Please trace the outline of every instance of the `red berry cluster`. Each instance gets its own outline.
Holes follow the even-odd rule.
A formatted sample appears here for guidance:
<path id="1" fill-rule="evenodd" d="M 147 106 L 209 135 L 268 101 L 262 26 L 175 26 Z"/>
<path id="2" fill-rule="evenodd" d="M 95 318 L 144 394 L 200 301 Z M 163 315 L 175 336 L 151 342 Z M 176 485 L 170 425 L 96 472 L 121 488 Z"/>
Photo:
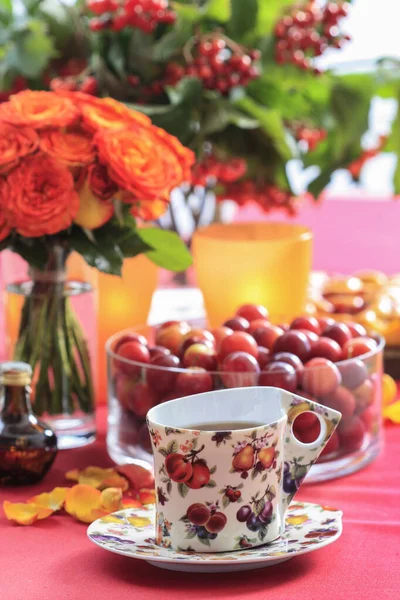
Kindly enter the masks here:
<path id="1" fill-rule="evenodd" d="M 231 88 L 238 86 L 245 86 L 260 75 L 260 71 L 254 63 L 260 59 L 261 55 L 259 51 L 255 49 L 247 50 L 228 39 L 218 34 L 211 34 L 195 41 L 190 53 L 184 51 L 187 64 L 184 74 L 188 76 L 193 76 L 201 79 L 204 87 L 211 90 L 217 90 L 223 94 L 227 94 Z"/>
<path id="2" fill-rule="evenodd" d="M 295 129 L 294 134 L 297 140 L 297 141 L 306 143 L 308 151 L 314 151 L 319 143 L 327 138 L 327 133 L 325 129 L 315 129 L 305 126 L 300 126 Z"/>
<path id="3" fill-rule="evenodd" d="M 192 169 L 192 181 L 193 185 L 208 186 L 218 183 L 222 183 L 226 184 L 236 182 L 246 174 L 247 168 L 246 160 L 239 158 L 235 158 L 224 161 L 219 161 L 212 153 L 204 158 L 201 162 L 196 163 Z"/>
<path id="4" fill-rule="evenodd" d="M 349 164 L 347 168 L 355 180 L 360 177 L 361 170 L 367 161 L 376 156 L 380 153 L 385 144 L 387 140 L 387 136 L 381 135 L 377 146 L 364 151 L 359 158 L 353 161 Z"/>
<path id="5" fill-rule="evenodd" d="M 310 0 L 304 7 L 295 6 L 290 8 L 288 13 L 275 25 L 275 59 L 278 64 L 290 63 L 304 70 L 312 69 L 318 75 L 320 70 L 312 67 L 311 59 L 322 54 L 327 47 L 340 48 L 345 40 L 350 40 L 349 36 L 342 34 L 338 26 L 339 20 L 348 14 L 349 2 L 329 2 L 321 9 L 315 0 Z"/>
<path id="6" fill-rule="evenodd" d="M 138 28 L 146 33 L 152 33 L 158 24 L 171 24 L 175 22 L 176 18 L 176 14 L 168 8 L 168 0 L 87 0 L 87 8 L 98 17 L 90 19 L 89 26 L 92 31 L 100 31 L 106 29 L 110 29 L 114 31 L 120 31 L 128 27 Z"/>
<path id="7" fill-rule="evenodd" d="M 87 94 L 93 95 L 97 95 L 98 91 L 98 84 L 96 78 L 93 76 L 86 76 L 82 79 L 71 76 L 65 77 L 56 77 L 51 80 L 49 85 L 50 89 L 54 91 L 58 90 L 71 91 L 78 91 L 83 92 Z"/>
<path id="8" fill-rule="evenodd" d="M 283 190 L 275 185 L 269 184 L 265 184 L 262 186 L 251 180 L 246 180 L 226 185 L 224 193 L 219 195 L 216 199 L 220 202 L 226 200 L 233 200 L 238 206 L 242 206 L 249 202 L 255 202 L 267 213 L 275 209 L 286 211 L 291 216 L 297 215 L 297 199 L 289 191 Z"/>

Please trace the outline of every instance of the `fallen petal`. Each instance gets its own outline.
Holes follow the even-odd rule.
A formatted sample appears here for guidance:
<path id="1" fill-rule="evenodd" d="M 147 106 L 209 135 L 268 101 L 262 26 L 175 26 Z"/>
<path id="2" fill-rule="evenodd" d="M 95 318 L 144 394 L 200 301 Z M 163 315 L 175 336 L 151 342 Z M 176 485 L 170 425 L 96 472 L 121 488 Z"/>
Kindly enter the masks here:
<path id="1" fill-rule="evenodd" d="M 65 508 L 66 512 L 80 521 L 87 523 L 89 523 L 107 513 L 101 506 L 101 492 L 90 485 L 78 484 L 67 490 L 65 501 Z"/>
<path id="2" fill-rule="evenodd" d="M 122 500 L 122 508 L 140 508 L 142 507 L 142 503 L 138 500 L 129 498 L 126 498 Z"/>
<path id="3" fill-rule="evenodd" d="M 132 489 L 138 490 L 142 488 L 152 488 L 154 485 L 154 476 L 152 472 L 148 470 L 141 466 L 132 464 L 128 464 L 115 467 L 117 472 L 128 480 Z"/>
<path id="4" fill-rule="evenodd" d="M 63 487 L 55 487 L 52 491 L 48 493 L 43 493 L 32 497 L 26 502 L 38 505 L 42 507 L 49 508 L 55 511 L 60 510 L 63 506 L 65 502 L 66 493 L 71 488 Z"/>
<path id="5" fill-rule="evenodd" d="M 145 505 L 148 504 L 155 504 L 156 499 L 155 498 L 155 490 L 153 489 L 148 489 L 144 488 L 144 489 L 139 490 L 138 498 L 141 503 Z"/>
<path id="6" fill-rule="evenodd" d="M 30 525 L 38 520 L 45 519 L 53 513 L 52 509 L 29 503 L 14 503 L 7 501 L 3 501 L 3 508 L 5 515 L 8 520 L 13 521 L 21 525 Z"/>
<path id="7" fill-rule="evenodd" d="M 114 512 L 120 510 L 122 507 L 122 490 L 119 488 L 115 488 L 111 487 L 106 489 L 101 492 L 101 503 L 102 507 L 108 512 Z"/>
<path id="8" fill-rule="evenodd" d="M 123 491 L 127 491 L 129 488 L 129 484 L 128 480 L 124 477 L 120 476 L 117 472 L 114 471 L 113 474 L 108 477 L 102 481 L 100 489 L 105 489 L 110 487 L 115 488 L 119 488 Z"/>
<path id="9" fill-rule="evenodd" d="M 384 417 L 389 420 L 396 424 L 400 424 L 400 400 L 388 406 L 384 407 L 383 412 Z"/>
<path id="10" fill-rule="evenodd" d="M 74 481 L 78 481 L 79 477 L 79 473 L 80 473 L 79 469 L 73 469 L 65 473 L 65 478 L 68 480 Z"/>
<path id="11" fill-rule="evenodd" d="M 88 485 L 97 489 L 101 488 L 104 480 L 117 473 L 111 468 L 103 468 L 94 466 L 90 466 L 80 471 L 78 479 L 79 484 Z"/>

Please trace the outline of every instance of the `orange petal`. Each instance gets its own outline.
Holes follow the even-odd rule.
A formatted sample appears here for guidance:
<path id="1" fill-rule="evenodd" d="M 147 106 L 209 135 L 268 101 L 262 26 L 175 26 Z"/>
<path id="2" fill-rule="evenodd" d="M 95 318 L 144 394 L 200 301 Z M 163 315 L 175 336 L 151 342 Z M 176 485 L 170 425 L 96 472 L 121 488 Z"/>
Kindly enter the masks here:
<path id="1" fill-rule="evenodd" d="M 78 481 L 79 477 L 79 473 L 80 473 L 79 469 L 73 469 L 67 472 L 66 471 L 65 478 L 68 480 L 74 481 Z"/>
<path id="2" fill-rule="evenodd" d="M 117 466 L 116 468 L 117 472 L 128 480 L 132 488 L 138 490 L 142 488 L 152 488 L 154 485 L 154 476 L 152 472 L 147 469 L 141 466 L 133 464 L 125 464 L 127 465 Z"/>
<path id="3" fill-rule="evenodd" d="M 139 491 L 138 498 L 141 503 L 145 505 L 148 504 L 155 504 L 155 490 L 153 489 L 148 489 L 144 488 L 140 490 Z"/>
<path id="4" fill-rule="evenodd" d="M 48 493 L 43 493 L 32 497 L 26 502 L 31 503 L 47 508 L 57 511 L 63 507 L 65 500 L 66 494 L 69 488 L 65 487 L 55 487 L 52 491 Z"/>
<path id="5" fill-rule="evenodd" d="M 384 417 L 389 420 L 396 424 L 400 424 L 400 400 L 388 406 L 384 407 L 383 412 Z"/>
<path id="6" fill-rule="evenodd" d="M 78 481 L 81 484 L 89 485 L 97 489 L 101 487 L 104 480 L 116 473 L 113 468 L 103 468 L 94 466 L 90 466 L 80 471 Z"/>
<path id="7" fill-rule="evenodd" d="M 142 506 L 141 502 L 139 502 L 139 500 L 128 498 L 126 498 L 122 500 L 122 507 L 125 508 L 141 508 Z"/>
<path id="8" fill-rule="evenodd" d="M 82 522 L 89 523 L 107 513 L 101 506 L 101 492 L 90 485 L 82 484 L 78 484 L 67 490 L 65 501 L 65 508 L 66 512 Z"/>
<path id="9" fill-rule="evenodd" d="M 33 504 L 25 503 L 14 503 L 7 501 L 3 501 L 3 508 L 5 515 L 8 520 L 14 521 L 21 525 L 30 525 L 37 520 L 45 519 L 53 513 L 52 509 Z"/>
<path id="10" fill-rule="evenodd" d="M 101 504 L 104 509 L 109 512 L 114 512 L 122 508 L 122 490 L 119 488 L 115 488 L 111 487 L 106 489 L 101 492 Z"/>
<path id="11" fill-rule="evenodd" d="M 120 476 L 115 470 L 110 476 L 103 480 L 101 484 L 100 489 L 105 489 L 110 487 L 114 488 L 118 488 L 126 492 L 129 488 L 129 484 L 128 480 L 124 477 Z"/>

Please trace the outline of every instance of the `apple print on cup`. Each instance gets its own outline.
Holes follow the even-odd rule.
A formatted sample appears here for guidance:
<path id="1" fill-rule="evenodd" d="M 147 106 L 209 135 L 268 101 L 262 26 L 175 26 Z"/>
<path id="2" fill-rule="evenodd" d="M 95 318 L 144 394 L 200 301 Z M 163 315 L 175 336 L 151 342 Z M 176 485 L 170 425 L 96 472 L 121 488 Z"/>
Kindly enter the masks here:
<path id="1" fill-rule="evenodd" d="M 190 490 L 197 490 L 206 487 L 215 487 L 216 483 L 211 479 L 211 475 L 216 472 L 216 467 L 209 467 L 205 459 L 198 457 L 206 446 L 202 445 L 198 450 L 196 450 L 198 439 L 195 437 L 190 440 L 186 440 L 186 443 L 179 446 L 177 441 L 173 440 L 165 447 L 158 448 L 159 453 L 165 456 L 165 461 L 160 470 L 160 474 L 165 476 L 160 480 L 166 485 L 167 494 L 170 494 L 172 489 L 172 482 L 177 483 L 180 496 L 184 498 Z M 180 448 L 181 452 L 177 452 Z"/>

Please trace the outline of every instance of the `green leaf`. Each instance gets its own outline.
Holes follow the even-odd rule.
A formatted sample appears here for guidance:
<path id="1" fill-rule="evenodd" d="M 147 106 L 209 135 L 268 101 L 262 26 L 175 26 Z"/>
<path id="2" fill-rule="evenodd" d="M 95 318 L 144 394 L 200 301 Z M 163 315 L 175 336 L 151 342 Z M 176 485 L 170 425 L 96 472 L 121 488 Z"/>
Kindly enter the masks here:
<path id="1" fill-rule="evenodd" d="M 183 20 L 191 22 L 195 22 L 199 20 L 201 16 L 198 6 L 194 5 L 189 5 L 178 2 L 172 2 L 172 8 L 177 14 Z"/>
<path id="2" fill-rule="evenodd" d="M 197 532 L 195 530 L 193 531 L 188 531 L 187 535 L 184 537 L 187 539 L 192 539 L 197 536 Z"/>
<path id="3" fill-rule="evenodd" d="M 163 447 L 160 447 L 158 450 L 159 453 L 166 457 L 168 454 L 167 449 Z"/>
<path id="4" fill-rule="evenodd" d="M 114 240 L 110 239 L 105 244 L 98 243 L 98 232 L 96 232 L 96 241 L 94 242 L 89 238 L 81 227 L 74 226 L 72 230 L 71 241 L 71 247 L 80 254 L 89 265 L 98 269 L 98 270 L 108 274 L 121 275 L 123 260 L 123 254 L 119 246 L 115 244 Z"/>
<path id="5" fill-rule="evenodd" d="M 214 480 L 210 480 L 206 485 L 205 487 L 212 488 L 216 487 L 217 484 L 216 483 Z"/>
<path id="6" fill-rule="evenodd" d="M 189 491 L 189 487 L 184 483 L 178 483 L 178 491 L 181 497 L 184 498 L 185 498 Z"/>
<path id="7" fill-rule="evenodd" d="M 254 29 L 257 23 L 258 13 L 259 8 L 258 4 L 258 0 L 231 0 L 232 12 L 231 18 L 228 25 L 228 33 L 235 41 L 240 40 L 245 34 Z M 267 4 L 271 0 L 267 0 Z"/>
<path id="8" fill-rule="evenodd" d="M 42 238 L 26 238 L 18 236 L 10 236 L 2 243 L 4 244 L 8 241 L 7 246 L 11 251 L 20 255 L 30 266 L 43 271 L 45 268 L 48 261 L 48 250 Z M 0 250 L 4 249 L 3 245 Z"/>
<path id="9" fill-rule="evenodd" d="M 201 124 L 201 130 L 204 135 L 209 135 L 224 130 L 228 125 L 232 124 L 241 129 L 254 129 L 259 127 L 259 122 L 232 107 L 231 103 L 226 101 L 220 101 L 211 104 Z"/>
<path id="10" fill-rule="evenodd" d="M 22 0 L 22 4 L 24 5 L 27 10 L 29 14 L 33 14 L 34 12 L 39 6 L 43 1 L 44 0 Z"/>
<path id="11" fill-rule="evenodd" d="M 167 454 L 175 453 L 177 452 L 179 448 L 178 444 L 176 440 L 171 440 L 167 446 Z"/>
<path id="12" fill-rule="evenodd" d="M 248 114 L 259 121 L 260 127 L 271 139 L 275 148 L 282 159 L 286 161 L 293 157 L 293 153 L 288 143 L 288 140 L 280 111 L 276 109 L 269 109 L 259 104 L 249 97 L 244 97 L 237 101 L 236 105 Z"/>
<path id="13" fill-rule="evenodd" d="M 224 509 L 228 506 L 230 502 L 227 496 L 224 493 L 224 496 L 222 498 L 222 506 Z"/>
<path id="14" fill-rule="evenodd" d="M 171 104 L 176 105 L 188 104 L 192 106 L 199 104 L 201 99 L 202 85 L 199 79 L 192 77 L 185 77 L 179 81 L 179 83 L 174 87 L 168 86 L 166 89 Z"/>
<path id="15" fill-rule="evenodd" d="M 231 6 L 236 0 L 208 0 L 208 1 L 201 10 L 203 16 L 211 20 L 217 21 L 223 23 L 227 22 L 231 17 Z M 246 4 L 250 0 L 245 0 Z"/>
<path id="16" fill-rule="evenodd" d="M 109 49 L 107 57 L 111 67 L 112 67 L 116 74 L 120 76 L 122 79 L 126 77 L 125 62 L 125 54 L 123 50 L 119 44 L 115 41 Z"/>
<path id="17" fill-rule="evenodd" d="M 258 15 L 256 29 L 256 33 L 261 36 L 264 36 L 270 33 L 273 29 L 277 21 L 281 18 L 285 11 L 285 6 L 293 4 L 293 0 L 258 0 Z"/>
<path id="18" fill-rule="evenodd" d="M 210 546 L 210 542 L 208 538 L 198 538 L 198 541 L 204 545 L 209 546 Z"/>
<path id="19" fill-rule="evenodd" d="M 157 62 L 166 62 L 175 54 L 181 54 L 182 48 L 193 35 L 193 29 L 191 21 L 183 18 L 179 18 L 177 25 L 160 38 L 153 46 L 153 60 Z"/>
<path id="20" fill-rule="evenodd" d="M 263 510 L 265 506 L 265 502 L 263 498 L 262 498 L 256 502 L 255 503 L 253 507 L 253 511 L 256 516 L 258 516 Z"/>
<path id="21" fill-rule="evenodd" d="M 159 266 L 172 271 L 182 271 L 188 268 L 192 263 L 192 258 L 185 244 L 175 233 L 156 228 L 144 228 L 137 232 L 142 240 L 152 248 L 152 250 L 145 252 L 149 259 Z"/>
<path id="22" fill-rule="evenodd" d="M 56 54 L 53 42 L 51 38 L 47 36 L 46 27 L 44 23 L 36 19 L 31 19 L 28 24 L 27 28 L 19 32 L 15 37 L 5 58 L 9 68 L 13 68 L 19 73 L 27 77 L 33 78 L 39 76 L 47 65 L 50 59 Z"/>
<path id="23" fill-rule="evenodd" d="M 0 22 L 7 24 L 11 21 L 12 15 L 12 0 L 0 0 Z"/>
<path id="24" fill-rule="evenodd" d="M 397 115 L 392 127 L 391 135 L 388 141 L 392 148 L 397 154 L 397 163 L 394 175 L 393 183 L 394 187 L 394 192 L 396 195 L 400 194 L 400 89 L 399 87 L 398 98 L 398 102 Z"/>

